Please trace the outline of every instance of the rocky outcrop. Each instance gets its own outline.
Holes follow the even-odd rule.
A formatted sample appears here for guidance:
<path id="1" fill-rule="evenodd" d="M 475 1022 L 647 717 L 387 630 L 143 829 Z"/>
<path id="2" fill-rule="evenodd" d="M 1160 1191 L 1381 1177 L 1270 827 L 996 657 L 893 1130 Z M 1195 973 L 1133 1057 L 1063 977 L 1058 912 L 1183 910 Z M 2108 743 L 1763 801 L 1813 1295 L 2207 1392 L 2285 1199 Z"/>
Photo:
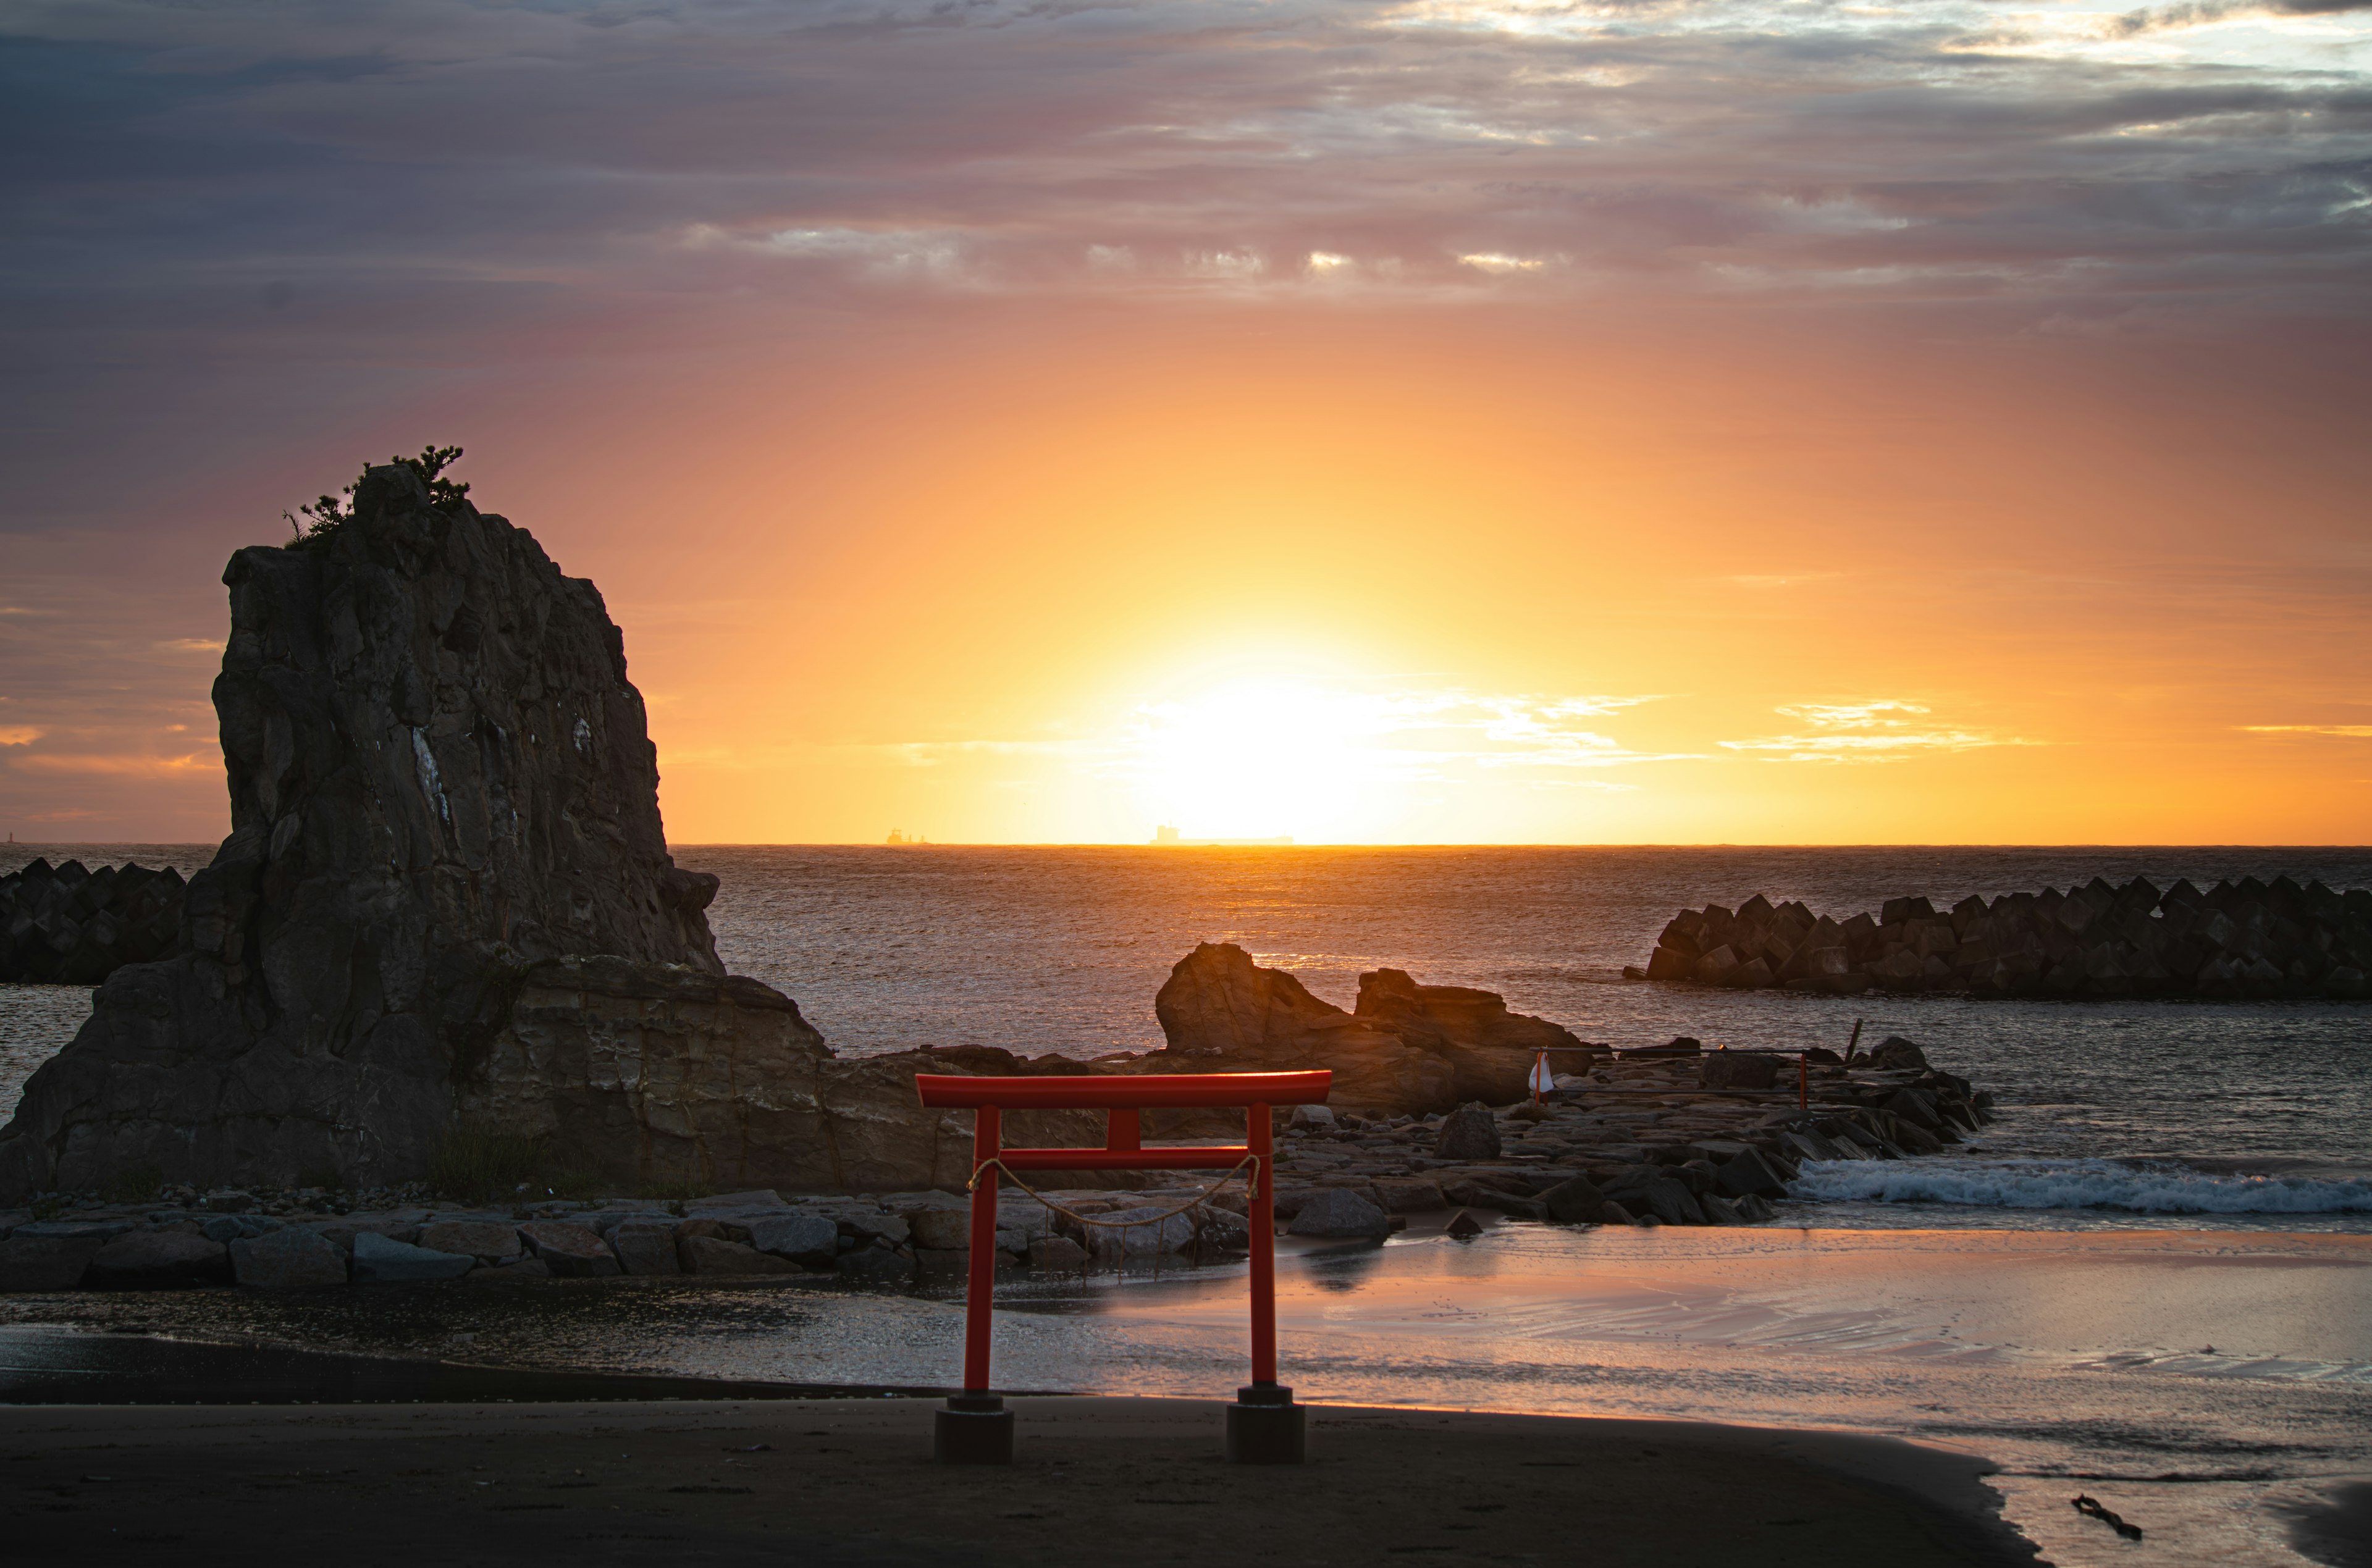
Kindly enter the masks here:
<path id="1" fill-rule="evenodd" d="M 1523 1097 L 1527 1076 L 1539 1049 L 1586 1050 L 1569 1032 L 1538 1018 L 1509 1013 L 1498 994 L 1466 988 L 1419 985 L 1401 970 L 1384 970 L 1362 976 L 1356 1011 L 1348 1013 L 1312 995 L 1293 974 L 1258 967 L 1239 946 L 1204 943 L 1179 962 L 1157 996 L 1156 1012 L 1167 1048 L 1142 1060 L 1143 1071 L 1260 1071 L 1330 1068 L 1335 1074 L 1330 1103 L 1336 1108 L 1382 1113 L 1439 1111 L 1471 1098 L 1502 1104 Z M 1585 1062 L 1577 1054 L 1560 1061 L 1561 1070 L 1577 1070 Z"/>
<path id="2" fill-rule="evenodd" d="M 2267 883 L 2251 877 L 2202 892 L 2186 878 L 2163 890 L 2141 877 L 2116 888 L 2099 877 L 2080 887 L 1961 900 L 1944 912 L 1924 897 L 1901 898 L 1842 921 L 1756 895 L 1734 912 L 1719 906 L 1683 912 L 1666 926 L 1645 972 L 1650 980 L 1846 993 L 1866 990 L 1962 992 L 1980 996 L 2364 997 L 2372 993 L 2372 890 L 2338 891 L 2281 876 Z"/>
<path id="3" fill-rule="evenodd" d="M 1584 1070 L 1592 1051 L 1565 1028 L 1534 1016 L 1511 1013 L 1500 994 L 1467 987 L 1419 984 L 1402 970 L 1388 969 L 1361 975 L 1354 1016 L 1384 1027 L 1405 1043 L 1445 1058 L 1454 1068 L 1453 1098 L 1504 1105 L 1527 1096 L 1529 1079 L 1539 1052 L 1549 1050 L 1553 1070 L 1571 1073 Z"/>
<path id="4" fill-rule="evenodd" d="M 151 961 L 171 951 L 178 936 L 185 886 L 181 874 L 170 868 L 151 869 L 134 863 L 89 870 L 72 858 L 53 867 L 45 858 L 40 858 L 0 877 L 0 981 L 97 985 L 122 964 Z"/>
<path id="5" fill-rule="evenodd" d="M 400 463 L 366 472 L 350 519 L 289 547 L 241 549 L 227 568 L 232 630 L 214 693 L 228 773 L 233 831 L 188 888 L 172 954 L 110 974 L 83 1030 L 29 1082 L 17 1117 L 0 1134 L 0 1194 L 97 1186 L 115 1170 L 146 1167 L 196 1183 L 274 1180 L 324 1169 L 355 1184 L 416 1178 L 435 1140 L 473 1095 L 529 978 L 554 959 L 589 956 L 686 984 L 723 973 L 703 914 L 716 880 L 673 866 L 657 803 L 657 764 L 619 633 L 591 583 L 564 576 L 528 533 L 459 499 L 434 505 L 418 471 Z M 752 1014 L 795 1016 L 785 998 Z"/>

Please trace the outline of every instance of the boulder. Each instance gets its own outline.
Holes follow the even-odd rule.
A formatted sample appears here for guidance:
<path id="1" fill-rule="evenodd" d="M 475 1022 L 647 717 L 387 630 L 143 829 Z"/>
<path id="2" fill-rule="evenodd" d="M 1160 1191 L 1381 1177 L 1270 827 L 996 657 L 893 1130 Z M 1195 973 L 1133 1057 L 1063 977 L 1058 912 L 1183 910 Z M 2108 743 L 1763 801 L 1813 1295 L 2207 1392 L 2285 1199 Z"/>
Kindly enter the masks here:
<path id="1" fill-rule="evenodd" d="M 1603 1204 L 1599 1216 L 1599 1223 L 1609 1225 L 1634 1225 L 1640 1223 L 1624 1205 L 1619 1202 L 1610 1199 Z"/>
<path id="2" fill-rule="evenodd" d="M 228 1283 L 232 1272 L 226 1246 L 185 1230 L 151 1228 L 133 1231 L 110 1241 L 92 1256 L 82 1283 L 90 1288 L 152 1289 Z"/>
<path id="3" fill-rule="evenodd" d="M 959 1250 L 969 1249 L 971 1218 L 968 1208 L 948 1207 L 919 1209 L 906 1215 L 914 1245 L 930 1249 Z"/>
<path id="4" fill-rule="evenodd" d="M 915 1264 L 910 1257 L 884 1247 L 866 1246 L 841 1254 L 835 1264 L 835 1272 L 849 1283 L 874 1288 L 903 1288 L 913 1283 L 916 1272 Z"/>
<path id="5" fill-rule="evenodd" d="M 1391 1221 L 1382 1209 L 1350 1189 L 1336 1188 L 1322 1192 L 1302 1208 L 1290 1224 L 1290 1235 L 1314 1237 L 1382 1239 L 1391 1233 Z"/>
<path id="6" fill-rule="evenodd" d="M 444 1221 L 422 1226 L 416 1239 L 416 1244 L 433 1250 L 468 1254 L 486 1262 L 499 1262 L 519 1257 L 525 1249 L 518 1226 L 509 1221 Z"/>
<path id="7" fill-rule="evenodd" d="M 563 1222 L 536 1222 L 518 1227 L 518 1232 L 538 1259 L 542 1260 L 553 1275 L 563 1277 L 608 1277 L 622 1272 L 621 1264 L 608 1241 L 588 1226 Z"/>
<path id="8" fill-rule="evenodd" d="M 1198 1228 L 1191 1214 L 1170 1214 L 1171 1202 L 1159 1205 L 1145 1205 L 1109 1212 L 1094 1216 L 1103 1223 L 1087 1230 L 1087 1245 L 1097 1255 L 1147 1256 L 1186 1250 L 1197 1241 Z"/>
<path id="9" fill-rule="evenodd" d="M 1702 984 L 1725 985 L 1740 966 L 1738 955 L 1727 945 L 1724 944 L 1703 955 L 1694 965 L 1693 978 Z"/>
<path id="10" fill-rule="evenodd" d="M 1027 1258 L 1030 1266 L 1037 1268 L 1070 1270 L 1083 1268 L 1089 1258 L 1087 1249 L 1069 1237 L 1050 1235 L 1037 1237 L 1029 1244 Z"/>
<path id="11" fill-rule="evenodd" d="M 1716 1184 L 1721 1193 L 1733 1199 L 1753 1194 L 1775 1198 L 1785 1194 L 1785 1181 L 1758 1150 L 1748 1149 L 1721 1163 L 1716 1177 Z"/>
<path id="12" fill-rule="evenodd" d="M 1511 1012 L 1499 993 L 1460 986 L 1420 985 L 1404 971 L 1386 969 L 1361 975 L 1354 1016 L 1388 1029 L 1406 1044 L 1444 1057 L 1454 1068 L 1452 1092 L 1456 1098 L 1500 1105 L 1526 1097 L 1531 1069 L 1541 1051 L 1556 1051 L 1568 1065 L 1585 1047 L 1570 1031 L 1541 1018 Z"/>
<path id="13" fill-rule="evenodd" d="M 1427 1212 L 1444 1207 L 1447 1201 L 1437 1182 L 1421 1178 L 1401 1179 L 1378 1178 L 1370 1184 L 1378 1201 L 1386 1213 L 1397 1214 Z"/>
<path id="14" fill-rule="evenodd" d="M 748 1227 L 747 1243 L 759 1250 L 810 1266 L 829 1266 L 838 1256 L 840 1235 L 838 1225 L 831 1219 L 819 1214 L 792 1214 L 752 1222 Z"/>
<path id="15" fill-rule="evenodd" d="M 693 1236 L 679 1241 L 679 1255 L 683 1272 L 703 1275 L 742 1275 L 797 1273 L 798 1265 L 745 1245 L 715 1237 Z"/>
<path id="16" fill-rule="evenodd" d="M 1924 1070 L 1929 1065 L 1924 1051 L 1914 1042 L 1903 1037 L 1889 1036 L 1879 1043 L 1868 1055 L 1866 1064 L 1880 1070 Z"/>
<path id="17" fill-rule="evenodd" d="M 1718 1051 L 1703 1056 L 1700 1068 L 1700 1082 L 1704 1087 L 1757 1090 L 1770 1089 L 1776 1084 L 1779 1068 L 1778 1059 L 1766 1054 Z"/>
<path id="18" fill-rule="evenodd" d="M 1337 1108 L 1389 1113 L 1419 1112 L 1455 1103 L 1456 1067 L 1441 1055 L 1411 1046 L 1376 1020 L 1359 1018 L 1314 996 L 1291 973 L 1259 967 L 1235 944 L 1203 944 L 1178 963 L 1156 996 L 1156 1015 L 1165 1035 L 1166 1048 L 1141 1060 L 1142 1070 L 1162 1073 L 1328 1069 L 1335 1073 L 1330 1100 Z"/>
<path id="19" fill-rule="evenodd" d="M 680 1272 L 673 1223 L 634 1219 L 613 1226 L 607 1237 L 624 1273 L 632 1275 L 674 1275 Z"/>
<path id="20" fill-rule="evenodd" d="M 1540 1201 L 1549 1219 L 1559 1224 L 1595 1223 L 1607 1201 L 1604 1192 L 1586 1176 L 1576 1176 L 1541 1193 Z"/>
<path id="21" fill-rule="evenodd" d="M 441 1251 L 401 1242 L 366 1231 L 357 1233 L 354 1239 L 353 1277 L 355 1283 L 424 1283 L 459 1278 L 476 1266 L 477 1260 L 472 1255 Z"/>
<path id="22" fill-rule="evenodd" d="M 346 1284 L 350 1272 L 346 1254 L 321 1235 L 308 1227 L 291 1226 L 269 1234 L 231 1241 L 227 1249 L 236 1283 L 247 1288 L 279 1289 Z"/>
<path id="23" fill-rule="evenodd" d="M 90 1261 L 111 1237 L 103 1232 L 80 1232 L 37 1223 L 19 1226 L 0 1243 L 0 1292 L 50 1292 L 74 1289 L 80 1283 Z"/>
<path id="24" fill-rule="evenodd" d="M 1467 1161 L 1495 1159 L 1501 1156 L 1502 1144 L 1496 1122 L 1487 1109 L 1480 1104 L 1468 1104 L 1446 1115 L 1436 1133 L 1434 1147 L 1436 1156 L 1446 1160 Z"/>

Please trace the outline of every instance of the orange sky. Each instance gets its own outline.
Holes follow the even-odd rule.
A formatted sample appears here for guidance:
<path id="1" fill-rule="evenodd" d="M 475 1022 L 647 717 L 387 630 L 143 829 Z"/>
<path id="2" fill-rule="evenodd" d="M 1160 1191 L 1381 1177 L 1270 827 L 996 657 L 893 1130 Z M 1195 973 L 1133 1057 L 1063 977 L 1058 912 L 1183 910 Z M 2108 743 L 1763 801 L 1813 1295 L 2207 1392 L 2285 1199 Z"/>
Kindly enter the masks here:
<path id="1" fill-rule="evenodd" d="M 1191 834 L 1327 842 L 2363 842 L 2372 823 L 2372 694 L 2367 694 L 2366 333 L 2330 296 L 2275 299 L 2227 279 L 2191 295 L 2127 256 L 2125 282 L 2079 298 L 2064 270 L 2105 241 L 2061 239 L 2051 285 L 1872 281 L 1869 258 L 1781 289 L 1682 266 L 1746 239 L 1668 234 L 1559 280 L 1509 238 L 1416 284 L 1316 249 L 1289 273 L 1204 287 L 1225 255 L 1127 288 L 1030 258 L 959 277 L 966 234 L 1059 221 L 1017 178 L 1006 214 L 952 217 L 978 191 L 899 173 L 906 209 L 745 241 L 742 227 L 673 229 L 672 250 L 611 235 L 512 268 L 483 308 L 500 218 L 451 219 L 452 308 L 343 299 L 300 335 L 267 285 L 268 324 L 214 340 L 184 378 L 156 360 L 114 406 L 99 380 L 21 431 L 35 493 L 0 548 L 0 823 L 25 841 L 213 838 L 226 823 L 206 690 L 222 629 L 220 560 L 367 457 L 450 440 L 474 493 L 604 590 L 651 714 L 676 842 L 878 842 L 894 827 L 942 842 L 1144 842 L 1165 820 Z M 1901 195 L 1959 154 L 1929 153 L 1891 172 L 1910 232 L 1947 233 L 1966 196 Z M 1413 185 L 1371 203 L 1399 224 L 1424 206 Z M 1950 265 L 2010 246 L 2006 217 Z"/>

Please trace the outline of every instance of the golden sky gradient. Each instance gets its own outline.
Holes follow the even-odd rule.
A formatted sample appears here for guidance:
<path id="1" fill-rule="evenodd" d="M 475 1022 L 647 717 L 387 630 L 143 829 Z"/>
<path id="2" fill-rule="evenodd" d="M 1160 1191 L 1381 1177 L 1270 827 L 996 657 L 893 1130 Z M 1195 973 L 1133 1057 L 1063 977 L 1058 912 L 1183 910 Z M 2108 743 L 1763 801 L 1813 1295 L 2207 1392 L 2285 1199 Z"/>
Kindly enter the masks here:
<path id="1" fill-rule="evenodd" d="M 677 842 L 1144 842 L 1165 821 L 1192 836 L 1293 836 L 1305 842 L 2361 842 L 2372 827 L 2371 524 L 2361 196 L 2264 215 L 2363 126 L 2320 103 L 2362 76 L 2362 14 L 2264 9 L 2203 66 L 2200 47 L 2002 42 L 1964 85 L 1901 109 L 1920 59 L 1833 68 L 1916 133 L 1825 124 L 1829 102 L 1776 67 L 1746 81 L 1736 126 L 1652 47 L 1710 49 L 1703 27 L 1614 32 L 1582 7 L 1403 7 L 1390 39 L 1286 69 L 1276 35 L 1185 31 L 1146 6 L 1174 114 L 1203 126 L 1202 149 L 1157 166 L 1124 104 L 1139 56 L 1096 99 L 1031 98 L 1110 43 L 1007 29 L 962 56 L 921 32 L 811 41 L 776 84 L 820 152 L 765 154 L 696 87 L 657 93 L 640 143 L 591 155 L 564 99 L 487 131 L 542 180 L 493 203 L 483 165 L 424 130 L 392 153 L 359 107 L 238 86 L 243 124 L 374 165 L 433 219 L 409 255 L 308 228 L 203 234 L 200 270 L 124 267 L 31 339 L 52 382 L 10 439 L 30 475 L 0 547 L 0 823 L 24 840 L 203 840 L 227 817 L 206 690 L 222 631 L 220 561 L 368 456 L 456 441 L 459 478 L 605 593 L 650 711 Z M 958 85 L 1017 73 L 982 101 L 883 122 L 859 89 L 928 66 Z M 669 81 L 703 45 L 692 36 L 584 44 L 587 81 Z M 1497 145 L 1441 124 L 1556 66 L 1564 83 Z M 1382 51 L 1436 75 L 1315 125 Z M 339 87 L 366 103 L 387 75 L 447 105 L 478 88 L 424 64 L 380 64 Z M 114 64 L 124 39 L 45 44 L 146 91 L 199 66 Z M 219 179 L 285 196 L 320 176 L 229 149 Z M 1735 60 L 1798 24 L 1733 6 Z M 2193 128 L 2137 164 L 2111 140 L 2163 121 Z M 1619 94 L 1634 151 L 1576 131 Z M 161 248 L 187 219 L 162 211 L 123 244 Z M 329 19 L 313 64 L 359 57 Z M 1304 6 L 1302 41 L 1355 23 Z M 151 317 L 182 297 L 215 302 L 169 328 Z M 2134 215 L 2177 191 L 2189 217 Z M 54 203 L 111 189 L 101 168 Z M 2217 186 L 2250 158 L 2262 187 Z"/>

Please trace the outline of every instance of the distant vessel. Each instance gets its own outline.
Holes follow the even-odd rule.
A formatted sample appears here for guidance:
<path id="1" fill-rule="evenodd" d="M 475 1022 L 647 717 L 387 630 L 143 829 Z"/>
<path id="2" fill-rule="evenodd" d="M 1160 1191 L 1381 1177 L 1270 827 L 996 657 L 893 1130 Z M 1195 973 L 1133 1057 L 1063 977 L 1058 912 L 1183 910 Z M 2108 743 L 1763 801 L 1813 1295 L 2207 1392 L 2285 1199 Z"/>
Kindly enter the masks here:
<path id="1" fill-rule="evenodd" d="M 889 846 L 904 846 L 925 845 L 930 842 L 920 833 L 909 838 L 901 830 L 892 829 L 886 842 Z"/>
<path id="2" fill-rule="evenodd" d="M 1295 842 L 1291 835 L 1267 838 L 1182 838 L 1175 826 L 1158 825 L 1152 843 L 1158 847 L 1288 847 Z"/>

